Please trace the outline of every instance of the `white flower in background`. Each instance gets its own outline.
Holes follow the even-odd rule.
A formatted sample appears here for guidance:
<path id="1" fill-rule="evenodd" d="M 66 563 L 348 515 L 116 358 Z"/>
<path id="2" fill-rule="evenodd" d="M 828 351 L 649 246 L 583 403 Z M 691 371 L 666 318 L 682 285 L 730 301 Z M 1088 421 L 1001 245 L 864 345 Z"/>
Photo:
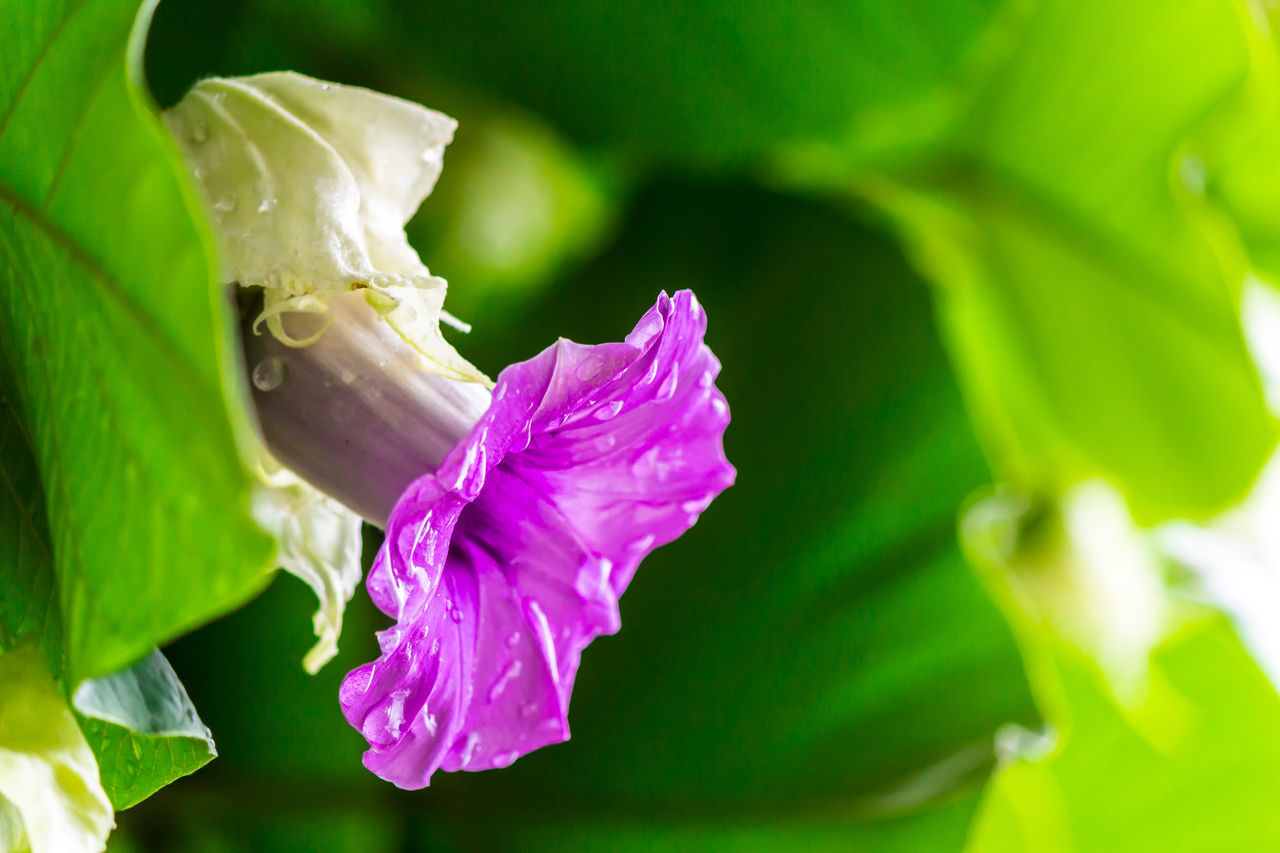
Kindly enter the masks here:
<path id="1" fill-rule="evenodd" d="M 965 542 L 979 560 L 1000 570 L 1000 581 L 1008 585 L 1021 610 L 1098 663 L 1116 699 L 1135 707 L 1145 695 L 1150 653 L 1165 635 L 1169 621 L 1168 603 L 1159 554 L 1149 534 L 1136 526 L 1121 495 L 1107 483 L 1090 480 L 1067 491 L 1054 506 L 1037 513 L 1025 498 L 1002 493 L 978 502 L 963 519 Z"/>
<path id="2" fill-rule="evenodd" d="M 1272 456 L 1246 500 L 1208 523 L 1176 522 L 1166 524 L 1155 530 L 1158 543 L 1169 556 L 1193 572 L 1202 595 L 1230 615 L 1243 641 L 1273 683 L 1280 686 L 1280 455 Z M 1280 298 L 1271 285 L 1251 277 L 1243 289 L 1242 316 L 1246 337 L 1273 413 L 1280 412 Z"/>
<path id="3" fill-rule="evenodd" d="M 96 853 L 105 849 L 107 837 L 114 825 L 112 807 L 101 784 L 97 762 L 73 714 L 49 672 L 44 657 L 34 645 L 23 644 L 0 655 L 0 684 L 6 685 L 0 696 L 0 850 L 37 853 Z"/>
<path id="4" fill-rule="evenodd" d="M 313 673 L 335 654 L 344 608 L 360 577 L 360 517 L 380 524 L 407 481 L 434 463 L 487 407 L 489 381 L 446 342 L 438 328 L 442 319 L 461 326 L 443 310 L 446 282 L 430 273 L 408 242 L 403 227 L 435 185 L 456 123 L 449 117 L 416 104 L 363 89 L 323 82 L 292 73 L 272 73 L 234 79 L 212 78 L 200 82 L 164 116 L 204 194 L 220 242 L 225 280 L 262 296 L 261 308 L 247 333 L 256 405 L 267 444 L 253 507 L 258 522 L 278 539 L 280 565 L 312 586 L 321 604 L 314 620 L 318 641 L 303 663 Z M 424 399 L 456 403 L 434 433 L 421 405 Z M 429 459 L 394 457 L 388 448 L 407 446 Z M 412 427 L 413 443 L 392 440 Z M 366 454 L 340 452 L 355 443 L 368 450 Z M 350 490 L 372 482 L 375 495 Z M 366 476 L 349 476 L 354 465 Z"/>

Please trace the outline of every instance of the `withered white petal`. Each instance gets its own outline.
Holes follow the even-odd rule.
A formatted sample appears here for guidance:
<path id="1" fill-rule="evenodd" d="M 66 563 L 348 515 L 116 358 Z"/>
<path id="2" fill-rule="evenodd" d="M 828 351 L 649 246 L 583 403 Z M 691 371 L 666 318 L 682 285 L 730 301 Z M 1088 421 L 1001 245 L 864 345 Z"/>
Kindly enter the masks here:
<path id="1" fill-rule="evenodd" d="M 234 78 L 210 78 L 199 83 L 164 116 L 208 200 L 222 245 L 227 277 L 243 286 L 264 288 L 264 311 L 258 319 L 285 343 L 306 344 L 289 339 L 279 318 L 285 312 L 323 312 L 332 295 L 363 288 L 371 306 L 424 357 L 423 369 L 462 380 L 488 381 L 453 350 L 440 333 L 446 282 L 430 273 L 408 242 L 403 227 L 434 186 L 442 167 L 443 152 L 457 126 L 453 119 L 413 103 L 359 88 L 327 83 L 289 72 Z"/>
<path id="2" fill-rule="evenodd" d="M 313 675 L 336 654 L 345 607 L 361 577 L 361 519 L 357 514 L 268 459 L 259 466 L 259 483 L 254 492 L 252 510 L 255 520 L 278 541 L 280 566 L 309 585 L 319 599 L 319 606 L 312 620 L 318 643 L 304 656 L 303 667 Z"/>
<path id="3" fill-rule="evenodd" d="M 0 656 L 0 682 L 6 686 L 0 696 L 0 840 L 6 843 L 5 849 L 29 849 L 34 853 L 96 853 L 103 850 L 114 823 L 112 807 L 101 784 L 98 765 L 72 713 L 49 672 L 41 652 L 32 644 L 23 644 Z"/>

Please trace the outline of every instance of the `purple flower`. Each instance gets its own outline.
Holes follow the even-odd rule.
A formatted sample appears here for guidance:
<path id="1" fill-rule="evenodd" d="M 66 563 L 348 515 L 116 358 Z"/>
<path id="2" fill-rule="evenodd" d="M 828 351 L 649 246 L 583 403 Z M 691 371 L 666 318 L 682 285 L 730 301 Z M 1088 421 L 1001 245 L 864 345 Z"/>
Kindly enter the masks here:
<path id="1" fill-rule="evenodd" d="M 424 788 L 435 770 L 479 770 L 506 766 L 526 752 L 568 739 L 567 707 L 581 652 L 596 637 L 619 629 L 618 600 L 645 554 L 682 534 L 736 475 L 721 449 L 729 410 L 714 381 L 721 365 L 702 341 L 707 318 L 691 292 L 681 290 L 672 299 L 664 293 L 624 342 L 585 347 L 562 339 L 536 357 L 503 370 L 486 413 L 434 472 L 421 476 L 406 489 L 390 515 L 386 539 L 366 582 L 371 598 L 396 624 L 379 634 L 382 656 L 348 674 L 339 693 L 343 713 L 371 744 L 363 761 L 372 772 L 404 788 Z"/>

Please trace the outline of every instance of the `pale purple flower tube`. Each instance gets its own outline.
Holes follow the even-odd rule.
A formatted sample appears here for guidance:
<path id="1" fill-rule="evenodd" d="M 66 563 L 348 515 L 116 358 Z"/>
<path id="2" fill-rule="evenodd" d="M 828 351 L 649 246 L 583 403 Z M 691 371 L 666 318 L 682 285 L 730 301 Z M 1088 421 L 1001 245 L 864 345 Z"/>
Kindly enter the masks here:
<path id="1" fill-rule="evenodd" d="M 405 490 L 390 516 L 386 539 L 366 582 L 371 598 L 397 623 L 379 634 L 382 657 L 347 674 L 339 696 L 343 713 L 371 744 L 363 761 L 372 772 L 404 788 L 424 788 L 435 770 L 480 770 L 506 766 L 523 753 L 568 739 L 567 707 L 581 652 L 595 637 L 619 629 L 618 600 L 645 554 L 681 535 L 736 476 L 721 447 L 729 408 L 714 382 L 721 365 L 703 342 L 707 317 L 689 290 L 663 295 L 624 342 L 587 347 L 563 339 L 536 357 L 501 372 L 488 411 L 434 472 L 420 477 Z"/>

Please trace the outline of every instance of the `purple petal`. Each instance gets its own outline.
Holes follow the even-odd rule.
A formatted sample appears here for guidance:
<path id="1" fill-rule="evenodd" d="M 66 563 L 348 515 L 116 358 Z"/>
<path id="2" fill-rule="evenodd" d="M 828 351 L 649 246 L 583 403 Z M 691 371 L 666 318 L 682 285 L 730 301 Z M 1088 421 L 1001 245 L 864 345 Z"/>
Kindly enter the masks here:
<path id="1" fill-rule="evenodd" d="M 487 413 L 433 474 L 422 476 L 407 489 L 390 517 L 386 541 L 366 582 L 372 599 L 397 623 L 379 635 L 383 656 L 347 675 L 339 697 L 345 716 L 371 743 L 364 759 L 371 771 L 405 788 L 423 788 L 436 768 L 478 770 L 504 766 L 534 748 L 568 739 L 567 707 L 581 652 L 596 637 L 619 629 L 618 600 L 645 554 L 682 534 L 736 474 L 723 455 L 722 436 L 729 419 L 728 406 L 713 382 L 721 366 L 703 342 L 707 318 L 691 292 L 682 290 L 671 299 L 664 293 L 623 343 L 586 346 L 562 340 L 536 357 L 502 371 Z"/>

